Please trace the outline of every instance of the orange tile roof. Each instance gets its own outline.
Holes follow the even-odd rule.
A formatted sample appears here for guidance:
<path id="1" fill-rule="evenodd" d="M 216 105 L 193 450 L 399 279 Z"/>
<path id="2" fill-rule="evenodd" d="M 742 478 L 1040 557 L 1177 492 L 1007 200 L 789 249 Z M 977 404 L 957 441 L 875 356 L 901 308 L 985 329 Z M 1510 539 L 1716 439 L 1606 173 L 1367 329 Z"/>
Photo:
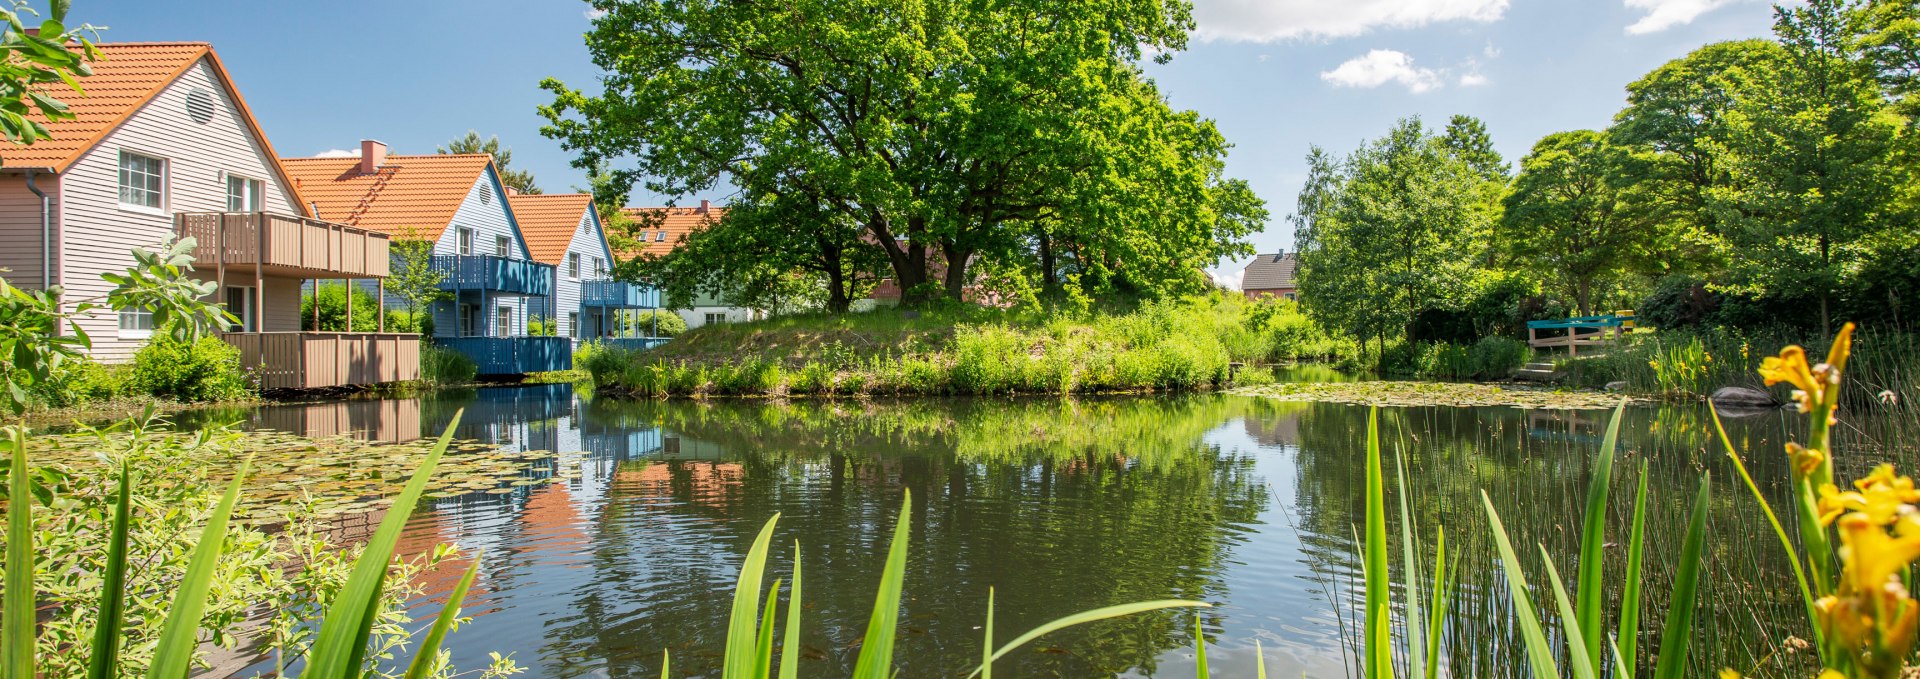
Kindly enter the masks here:
<path id="1" fill-rule="evenodd" d="M 29 146 L 0 145 L 0 165 L 10 169 L 40 168 L 63 172 L 200 59 L 207 58 L 217 80 L 225 89 L 248 128 L 259 141 L 266 156 L 293 193 L 292 199 L 304 206 L 302 198 L 278 163 L 276 154 L 216 54 L 208 43 L 179 42 L 171 43 L 105 43 L 97 45 L 102 57 L 90 64 L 92 74 L 78 79 L 84 93 L 76 93 L 61 82 L 42 86 L 43 92 L 67 105 L 75 118 L 51 123 L 37 112 L 29 115 L 46 126 L 50 136 Z"/>
<path id="2" fill-rule="evenodd" d="M 286 158 L 281 161 L 302 195 L 314 205 L 318 218 L 386 233 L 394 237 L 438 240 L 479 177 L 492 164 L 489 154 L 437 154 L 433 155 L 389 155 L 383 165 L 374 173 L 360 173 L 358 157 L 328 158 Z"/>
<path id="3" fill-rule="evenodd" d="M 520 194 L 509 197 L 510 205 L 525 237 L 532 257 L 535 261 L 560 265 L 583 216 L 593 207 L 591 194 Z"/>
<path id="4" fill-rule="evenodd" d="M 621 209 L 623 214 L 636 222 L 637 236 L 645 243 L 639 250 L 625 250 L 617 253 L 619 258 L 628 259 L 643 253 L 663 255 L 675 249 L 685 235 L 723 217 L 726 211 L 724 207 L 630 207 Z M 657 234 L 662 231 L 666 232 L 666 239 L 662 242 Z"/>

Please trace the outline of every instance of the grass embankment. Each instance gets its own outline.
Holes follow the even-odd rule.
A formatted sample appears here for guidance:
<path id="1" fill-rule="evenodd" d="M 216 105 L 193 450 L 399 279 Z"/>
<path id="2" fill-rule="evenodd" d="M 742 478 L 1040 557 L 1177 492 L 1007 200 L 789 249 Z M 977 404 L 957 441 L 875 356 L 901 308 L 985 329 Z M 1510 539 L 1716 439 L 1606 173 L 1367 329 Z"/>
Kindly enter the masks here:
<path id="1" fill-rule="evenodd" d="M 1212 296 L 1145 303 L 1129 311 L 1073 313 L 971 307 L 917 312 L 890 309 L 858 314 L 792 316 L 751 323 L 717 325 L 696 329 L 659 348 L 643 352 L 598 348 L 582 352 L 579 362 L 601 392 L 641 396 L 924 395 L 950 394 L 1081 393 L 1136 391 L 1190 391 L 1270 381 L 1269 371 L 1232 365 L 1262 361 L 1273 355 L 1273 340 L 1255 306 L 1231 297 Z"/>

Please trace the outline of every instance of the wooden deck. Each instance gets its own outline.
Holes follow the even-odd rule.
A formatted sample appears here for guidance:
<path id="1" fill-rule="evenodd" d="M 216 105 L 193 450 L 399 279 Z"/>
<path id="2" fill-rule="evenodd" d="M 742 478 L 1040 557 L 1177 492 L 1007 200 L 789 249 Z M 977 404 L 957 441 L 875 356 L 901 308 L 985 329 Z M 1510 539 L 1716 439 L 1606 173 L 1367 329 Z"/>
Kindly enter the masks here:
<path id="1" fill-rule="evenodd" d="M 1536 349 L 1566 348 L 1571 356 L 1577 356 L 1581 347 L 1597 348 L 1606 346 L 1617 340 L 1633 328 L 1635 317 L 1629 312 L 1604 316 L 1577 317 L 1559 321 L 1531 321 L 1527 324 L 1529 345 Z M 1564 333 L 1542 336 L 1543 331 L 1549 333 L 1560 331 Z"/>
<path id="2" fill-rule="evenodd" d="M 266 333 L 223 333 L 220 338 L 240 349 L 242 367 L 256 374 L 262 389 L 311 389 L 415 380 L 420 377 L 420 335 L 409 333 L 270 332 Z"/>
<path id="3" fill-rule="evenodd" d="M 257 267 L 266 275 L 308 278 L 384 278 L 390 273 L 389 237 L 383 233 L 302 217 L 263 212 L 241 213 L 179 213 L 175 215 L 176 236 L 196 238 L 195 265 L 198 269 L 253 273 Z"/>

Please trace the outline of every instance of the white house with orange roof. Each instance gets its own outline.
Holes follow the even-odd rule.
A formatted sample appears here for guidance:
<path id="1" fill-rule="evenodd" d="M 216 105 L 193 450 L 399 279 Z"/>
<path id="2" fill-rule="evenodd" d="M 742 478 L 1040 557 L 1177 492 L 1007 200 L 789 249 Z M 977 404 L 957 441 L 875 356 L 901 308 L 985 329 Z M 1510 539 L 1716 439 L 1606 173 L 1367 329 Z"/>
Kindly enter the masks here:
<path id="1" fill-rule="evenodd" d="M 446 274 L 442 286 L 449 298 L 433 304 L 434 342 L 474 359 L 482 375 L 501 375 L 571 368 L 571 344 L 566 338 L 531 336 L 529 322 L 556 313 L 554 266 L 535 261 L 491 157 L 485 154 L 391 155 L 383 142 L 362 140 L 358 157 L 282 158 L 282 164 L 316 215 L 404 240 L 424 240 L 434 242 L 433 267 Z"/>
<path id="2" fill-rule="evenodd" d="M 611 279 L 613 257 L 596 207 L 590 194 L 520 194 L 509 191 L 509 203 L 526 236 L 534 260 L 556 266 L 555 300 L 558 334 L 578 341 L 596 339 L 618 343 L 648 343 L 626 341 L 639 337 L 616 337 L 644 329 L 623 320 L 632 310 L 657 308 L 661 298 L 656 288 Z"/>
<path id="3" fill-rule="evenodd" d="M 622 257 L 630 259 L 643 254 L 665 255 L 675 249 L 686 236 L 724 217 L 727 208 L 713 206 L 709 201 L 703 199 L 698 207 L 624 207 L 622 212 L 638 225 L 636 233 L 639 248 L 619 253 Z M 696 294 L 689 307 L 674 310 L 690 329 L 712 324 L 743 322 L 765 318 L 765 313 L 760 310 L 726 304 L 725 300 L 704 291 Z"/>
<path id="4" fill-rule="evenodd" d="M 195 277 L 219 283 L 215 296 L 241 324 L 221 337 L 241 348 L 243 361 L 265 388 L 314 388 L 418 378 L 419 337 L 407 333 L 301 333 L 298 319 L 302 281 L 320 279 L 380 279 L 388 274 L 388 240 L 383 234 L 315 218 L 212 48 L 206 43 L 111 43 L 99 45 L 102 57 L 80 81 L 84 95 L 62 89 L 52 94 L 66 103 L 76 118 L 46 124 L 51 136 L 28 146 L 0 146 L 0 261 L 10 282 L 22 288 L 62 287 L 68 303 L 101 298 L 113 287 L 100 274 L 122 271 L 134 262 L 129 252 L 183 235 L 197 238 Z M 92 357 L 105 362 L 127 361 L 154 333 L 152 314 L 128 310 L 78 319 L 93 342 Z"/>

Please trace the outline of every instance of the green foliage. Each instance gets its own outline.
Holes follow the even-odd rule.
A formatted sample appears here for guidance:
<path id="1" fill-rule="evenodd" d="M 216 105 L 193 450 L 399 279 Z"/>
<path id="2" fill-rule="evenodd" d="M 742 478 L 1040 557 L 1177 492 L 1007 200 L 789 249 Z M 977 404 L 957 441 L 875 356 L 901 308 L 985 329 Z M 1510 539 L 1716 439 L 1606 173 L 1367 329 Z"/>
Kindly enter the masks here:
<path id="1" fill-rule="evenodd" d="M 415 321 L 413 330 L 429 336 L 433 335 L 431 306 L 434 302 L 448 298 L 449 293 L 439 287 L 446 279 L 447 273 L 432 266 L 434 241 L 424 238 L 415 229 L 409 228 L 395 235 L 389 246 L 392 259 L 390 274 L 384 284 L 385 292 L 401 301 L 408 318 Z"/>
<path id="2" fill-rule="evenodd" d="M 933 292 L 958 301 L 974 282 L 973 267 L 987 261 L 1052 284 L 1070 272 L 1096 288 L 1160 292 L 1197 291 L 1204 283 L 1198 272 L 1220 258 L 1250 253 L 1243 239 L 1265 221 L 1265 208 L 1245 183 L 1224 176 L 1225 140 L 1211 122 L 1172 107 L 1137 63 L 1147 53 L 1183 50 L 1193 22 L 1187 4 L 1136 3 L 1083 7 L 1064 16 L 1033 0 L 982 7 L 936 5 L 905 13 L 885 2 L 806 2 L 768 7 L 703 0 L 686 3 L 609 5 L 587 37 L 589 52 L 610 70 L 590 95 L 550 78 L 542 86 L 555 94 L 543 132 L 579 154 L 582 168 L 631 158 L 634 168 L 613 174 L 613 181 L 646 180 L 648 190 L 677 197 L 704 191 L 722 181 L 738 190 L 742 209 L 775 209 L 749 221 L 752 239 L 771 243 L 772 270 L 818 261 L 828 270 L 857 273 L 878 248 L 911 307 L 927 303 Z M 849 283 L 811 269 L 818 286 L 851 291 Z M 744 253 L 707 250 L 731 266 Z M 1033 24 L 1035 15 L 1058 16 L 1060 20 Z M 857 257 L 832 264 L 836 251 Z"/>
<path id="3" fill-rule="evenodd" d="M 354 332 L 376 332 L 380 327 L 381 304 L 374 293 L 359 286 L 322 281 L 318 287 L 317 301 L 315 293 L 309 292 L 302 296 L 300 314 L 301 329 L 305 331 Z M 351 298 L 352 327 L 348 329 L 348 302 Z M 315 328 L 315 303 L 319 306 L 319 326 Z M 413 317 L 409 315 L 407 319 L 410 323 Z"/>
<path id="4" fill-rule="evenodd" d="M 187 402 L 206 402 L 228 400 L 245 396 L 253 390 L 240 365 L 240 349 L 214 337 L 203 337 L 186 343 L 167 335 L 156 335 L 151 342 L 136 353 L 129 376 L 130 388 L 138 393 Z"/>
<path id="5" fill-rule="evenodd" d="M 525 194 L 541 194 L 542 190 L 536 184 L 531 171 L 510 169 L 511 149 L 502 146 L 497 136 L 490 136 L 483 141 L 476 130 L 469 130 L 464 136 L 451 141 L 445 146 L 436 148 L 436 154 L 484 154 L 492 156 L 494 167 L 503 185 Z"/>
<path id="6" fill-rule="evenodd" d="M 1583 130 L 1551 134 L 1538 141 L 1523 162 L 1506 201 L 1506 211 L 1495 232 L 1497 245 L 1515 258 L 1515 264 L 1559 282 L 1583 316 L 1596 314 L 1599 294 L 1619 283 L 1619 278 L 1652 258 L 1658 243 L 1668 237 L 1659 230 L 1653 201 L 1632 178 L 1639 169 L 1627 148 L 1612 144 L 1603 133 Z"/>
<path id="7" fill-rule="evenodd" d="M 558 336 L 558 321 L 554 318 L 535 314 L 529 317 L 526 326 L 527 336 Z"/>
<path id="8" fill-rule="evenodd" d="M 687 332 L 688 327 L 684 318 L 669 309 L 650 309 L 632 312 L 631 331 L 641 336 L 662 337 L 676 337 Z"/>
<path id="9" fill-rule="evenodd" d="M 74 119 L 74 114 L 52 94 L 59 83 L 76 94 L 84 94 L 77 78 L 92 74 L 90 63 L 101 56 L 93 41 L 100 30 L 88 24 L 70 28 L 66 24 L 70 0 L 52 0 L 47 17 L 30 33 L 26 22 L 38 15 L 25 0 L 17 0 L 0 11 L 8 26 L 0 37 L 0 86 L 0 133 L 12 144 L 29 145 L 51 136 L 43 123 Z"/>
<path id="10" fill-rule="evenodd" d="M 1697 327 L 1709 320 L 1720 307 L 1721 295 L 1710 289 L 1704 281 L 1692 277 L 1677 275 L 1662 278 L 1651 293 L 1634 308 L 1638 325 L 1666 330 L 1676 330 Z"/>
<path id="11" fill-rule="evenodd" d="M 446 385 L 471 383 L 477 375 L 478 366 L 474 361 L 463 354 L 429 343 L 424 343 L 421 350 L 421 381 L 429 385 Z"/>

